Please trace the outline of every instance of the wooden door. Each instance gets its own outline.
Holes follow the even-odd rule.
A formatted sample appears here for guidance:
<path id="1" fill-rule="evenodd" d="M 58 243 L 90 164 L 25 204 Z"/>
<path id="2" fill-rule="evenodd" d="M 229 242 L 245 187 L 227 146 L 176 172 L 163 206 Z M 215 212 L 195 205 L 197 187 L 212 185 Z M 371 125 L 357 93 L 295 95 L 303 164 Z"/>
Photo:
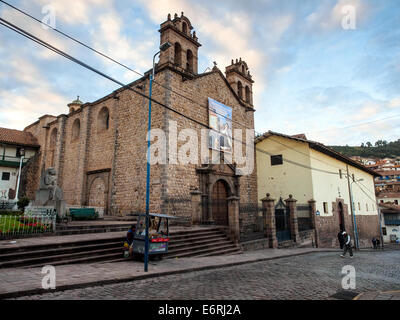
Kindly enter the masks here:
<path id="1" fill-rule="evenodd" d="M 217 225 L 221 225 L 228 226 L 228 204 L 227 200 L 228 196 L 228 191 L 225 182 L 219 180 L 214 184 L 212 194 L 212 200 L 211 204 L 212 208 L 212 215 L 213 219 Z"/>

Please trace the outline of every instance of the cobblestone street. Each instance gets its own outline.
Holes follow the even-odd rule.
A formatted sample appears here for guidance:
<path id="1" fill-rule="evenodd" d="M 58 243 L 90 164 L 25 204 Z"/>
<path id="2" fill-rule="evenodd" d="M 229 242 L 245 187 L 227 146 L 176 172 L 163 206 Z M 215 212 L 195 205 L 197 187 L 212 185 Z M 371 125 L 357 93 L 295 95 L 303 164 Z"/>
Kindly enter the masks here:
<path id="1" fill-rule="evenodd" d="M 193 272 L 181 275 L 171 275 L 162 277 L 116 284 L 79 289 L 18 298 L 23 299 L 112 299 L 118 300 L 131 299 L 205 299 L 210 300 L 245 299 L 329 299 L 334 294 L 341 290 L 342 266 L 351 265 L 355 267 L 356 273 L 356 292 L 400 290 L 400 266 L 398 262 L 400 258 L 400 251 L 385 251 L 383 252 L 356 252 L 354 260 L 349 258 L 342 259 L 337 252 L 324 252 L 284 258 L 212 270 Z"/>

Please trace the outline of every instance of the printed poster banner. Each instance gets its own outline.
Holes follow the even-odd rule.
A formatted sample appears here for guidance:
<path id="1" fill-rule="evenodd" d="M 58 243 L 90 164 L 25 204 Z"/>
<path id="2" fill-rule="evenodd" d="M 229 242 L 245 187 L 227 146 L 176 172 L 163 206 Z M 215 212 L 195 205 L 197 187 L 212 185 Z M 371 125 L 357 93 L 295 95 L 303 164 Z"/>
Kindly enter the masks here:
<path id="1" fill-rule="evenodd" d="M 210 130 L 209 135 L 209 147 L 215 150 L 227 152 L 232 152 L 232 108 L 210 98 L 208 98 L 209 108 L 209 126 L 214 130 Z"/>

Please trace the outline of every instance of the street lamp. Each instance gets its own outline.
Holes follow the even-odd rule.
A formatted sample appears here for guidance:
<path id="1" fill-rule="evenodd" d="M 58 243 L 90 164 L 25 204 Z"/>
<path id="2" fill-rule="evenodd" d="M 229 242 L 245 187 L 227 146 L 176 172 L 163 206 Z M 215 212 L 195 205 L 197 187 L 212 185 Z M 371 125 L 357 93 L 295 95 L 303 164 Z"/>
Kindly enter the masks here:
<path id="1" fill-rule="evenodd" d="M 354 226 L 354 231 L 356 243 L 356 249 L 359 249 L 359 245 L 358 234 L 357 226 L 355 212 L 355 208 L 354 199 L 352 191 L 352 184 L 355 182 L 360 182 L 364 180 L 365 179 L 360 179 L 358 180 L 353 180 L 350 184 L 350 194 L 351 198 L 350 200 L 352 204 L 352 210 Z"/>
<path id="2" fill-rule="evenodd" d="M 20 160 L 19 169 L 18 178 L 16 194 L 16 198 L 15 196 L 16 201 L 18 201 L 19 190 L 20 182 L 21 175 L 22 163 L 24 159 L 25 154 L 25 150 L 23 148 L 19 150 Z"/>
<path id="3" fill-rule="evenodd" d="M 145 236 L 145 240 L 144 271 L 148 272 L 149 248 L 149 213 L 150 179 L 150 141 L 151 121 L 152 85 L 154 79 L 155 73 L 155 59 L 157 55 L 166 50 L 172 46 L 169 42 L 165 42 L 159 46 L 160 51 L 155 54 L 153 58 L 153 66 L 152 71 L 150 75 L 149 92 L 149 100 L 148 123 L 148 133 L 147 156 L 147 167 L 146 190 L 146 209 Z"/>

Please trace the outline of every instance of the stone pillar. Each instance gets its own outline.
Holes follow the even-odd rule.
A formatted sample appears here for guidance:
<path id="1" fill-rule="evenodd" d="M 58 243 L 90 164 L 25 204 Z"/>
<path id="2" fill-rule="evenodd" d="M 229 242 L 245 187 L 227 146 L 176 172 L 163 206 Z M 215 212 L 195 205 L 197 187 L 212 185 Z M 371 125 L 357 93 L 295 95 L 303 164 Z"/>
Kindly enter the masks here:
<path id="1" fill-rule="evenodd" d="M 192 225 L 196 225 L 201 224 L 202 216 L 201 197 L 201 193 L 200 191 L 196 189 L 191 192 L 191 197 L 192 217 Z"/>
<path id="2" fill-rule="evenodd" d="M 64 155 L 65 151 L 66 133 L 66 126 L 67 116 L 65 115 L 60 115 L 57 120 L 59 124 L 58 129 L 58 134 L 57 141 L 58 139 L 57 147 L 55 151 L 55 158 L 54 169 L 56 170 L 57 176 L 57 182 L 58 186 L 63 187 L 63 175 Z"/>
<path id="3" fill-rule="evenodd" d="M 287 206 L 288 206 L 290 213 L 290 224 L 292 239 L 295 242 L 300 242 L 299 235 L 298 226 L 297 209 L 297 205 L 296 207 L 297 200 L 294 199 L 292 195 L 289 195 L 289 198 L 285 200 Z"/>
<path id="4" fill-rule="evenodd" d="M 240 239 L 240 235 L 239 216 L 239 201 L 240 197 L 232 196 L 227 199 L 228 203 L 228 213 L 229 227 L 229 231 L 230 237 L 234 242 L 239 243 Z"/>
<path id="5" fill-rule="evenodd" d="M 278 243 L 276 235 L 275 211 L 275 199 L 271 198 L 269 193 L 267 193 L 266 198 L 261 199 L 264 213 L 263 214 L 265 220 L 264 221 L 267 237 L 269 238 L 269 242 L 270 248 L 278 248 Z"/>
<path id="6" fill-rule="evenodd" d="M 315 247 L 318 248 L 319 244 L 319 236 L 317 226 L 316 206 L 316 201 L 312 199 L 309 201 L 308 202 L 310 206 L 310 214 L 312 225 L 313 230 L 314 228 L 315 240 Z"/>

